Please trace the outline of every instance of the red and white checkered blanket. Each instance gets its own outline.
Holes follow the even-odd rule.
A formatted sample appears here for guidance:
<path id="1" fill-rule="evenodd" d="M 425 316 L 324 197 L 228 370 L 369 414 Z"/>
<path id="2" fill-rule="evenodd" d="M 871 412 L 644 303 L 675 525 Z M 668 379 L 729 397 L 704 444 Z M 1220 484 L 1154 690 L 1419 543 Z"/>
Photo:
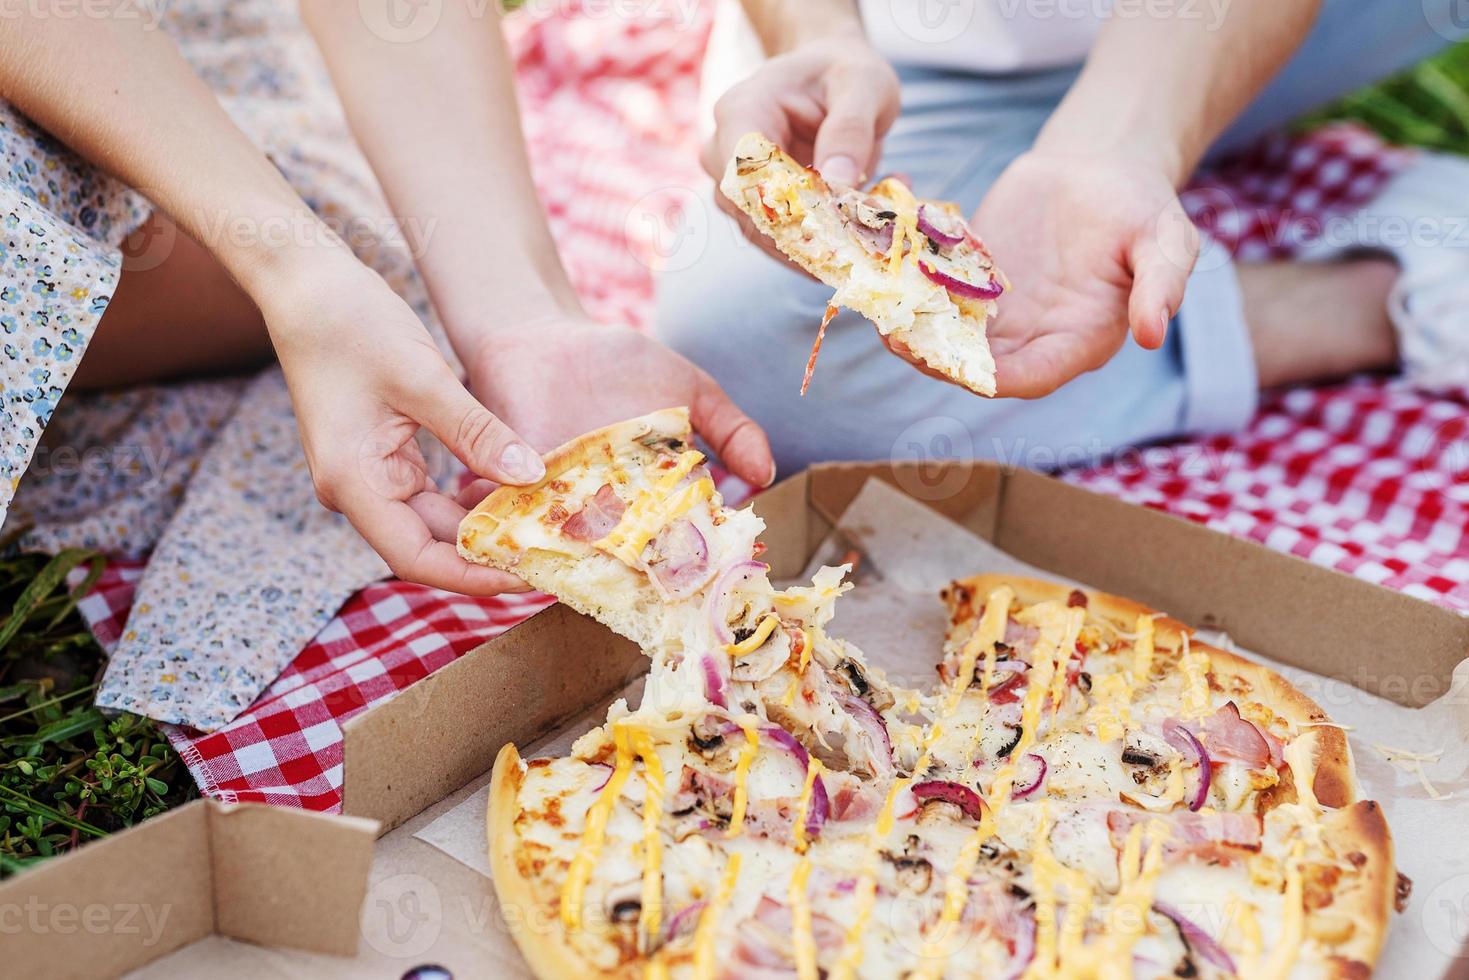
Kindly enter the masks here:
<path id="1" fill-rule="evenodd" d="M 1430 398 L 1387 380 L 1365 379 L 1327 388 L 1301 389 L 1268 399 L 1246 433 L 1150 450 L 1065 477 L 1085 487 L 1167 511 L 1467 613 L 1469 610 L 1469 400 Z M 678 230 L 680 217 L 665 205 L 694 185 L 695 91 L 708 14 L 680 31 L 669 21 L 620 19 L 599 6 L 601 17 L 568 15 L 569 2 L 558 16 L 514 25 L 525 117 L 538 183 L 569 270 L 593 313 L 609 321 L 643 325 L 648 312 L 659 234 Z M 543 595 L 474 600 L 399 582 L 383 582 L 359 592 L 249 711 L 221 731 L 206 735 L 175 728 L 169 734 L 205 793 L 226 800 L 251 800 L 330 811 L 341 807 L 342 723 L 549 604 Z M 1246 258 L 1288 255 L 1292 229 L 1367 201 L 1407 158 L 1360 131 L 1339 129 L 1297 140 L 1277 139 L 1202 183 L 1187 198 L 1195 220 Z M 121 633 L 141 566 L 118 563 L 81 607 L 101 640 L 108 645 Z"/>

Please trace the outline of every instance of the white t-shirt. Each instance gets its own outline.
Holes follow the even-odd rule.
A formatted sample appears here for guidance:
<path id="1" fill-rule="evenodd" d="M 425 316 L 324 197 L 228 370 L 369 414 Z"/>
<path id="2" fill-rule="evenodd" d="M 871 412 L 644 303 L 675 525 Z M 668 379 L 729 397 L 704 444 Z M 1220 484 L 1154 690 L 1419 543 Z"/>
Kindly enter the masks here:
<path id="1" fill-rule="evenodd" d="M 877 49 L 896 64 L 995 73 L 1079 64 L 1085 57 L 1113 0 L 858 0 L 869 38 Z"/>

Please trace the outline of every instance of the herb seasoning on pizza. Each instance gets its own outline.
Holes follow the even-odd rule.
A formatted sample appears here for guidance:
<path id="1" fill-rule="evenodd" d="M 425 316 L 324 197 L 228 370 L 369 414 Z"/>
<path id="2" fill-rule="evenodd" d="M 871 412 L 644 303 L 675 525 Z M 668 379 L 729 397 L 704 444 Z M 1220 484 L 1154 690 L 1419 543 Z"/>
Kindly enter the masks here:
<path id="1" fill-rule="evenodd" d="M 1122 598 L 1029 579 L 987 575 L 951 584 L 942 595 L 950 625 L 931 691 L 907 690 L 887 682 L 852 645 L 827 635 L 842 571 L 825 569 L 811 586 L 776 591 L 754 555 L 758 518 L 724 507 L 713 490 L 683 491 L 708 479 L 689 447 L 686 415 L 673 410 L 608 428 L 550 456 L 543 486 L 499 490 L 463 523 L 464 553 L 516 572 L 640 640 L 654 660 L 648 687 L 636 711 L 621 702 L 563 758 L 522 760 L 512 745 L 500 752 L 491 787 L 488 842 L 499 900 L 545 928 L 516 935 L 528 964 L 540 977 L 775 978 L 1131 977 L 1356 978 L 1370 973 L 1382 946 L 1397 885 L 1390 837 L 1379 806 L 1359 798 L 1346 737 L 1317 706 L 1276 673 L 1197 640 L 1183 624 Z"/>
<path id="2" fill-rule="evenodd" d="M 832 188 L 816 171 L 804 167 L 761 134 L 751 132 L 740 140 L 720 188 L 787 257 L 836 291 L 808 363 L 802 392 L 809 382 L 825 326 L 838 306 L 846 306 L 872 321 L 882 335 L 902 345 L 932 370 L 981 395 L 995 394 L 995 365 L 985 338 L 985 328 L 1007 283 L 980 239 L 968 227 L 959 208 L 952 203 L 919 202 L 898 178 L 886 178 L 868 190 Z"/>

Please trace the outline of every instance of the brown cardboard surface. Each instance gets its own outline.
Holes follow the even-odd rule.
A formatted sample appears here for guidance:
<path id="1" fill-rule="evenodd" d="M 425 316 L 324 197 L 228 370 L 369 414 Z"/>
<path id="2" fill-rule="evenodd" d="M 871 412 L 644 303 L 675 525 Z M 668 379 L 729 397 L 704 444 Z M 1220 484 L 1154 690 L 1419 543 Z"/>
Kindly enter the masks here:
<path id="1" fill-rule="evenodd" d="M 504 742 L 533 740 L 646 670 L 646 660 L 636 645 L 559 604 L 504 633 L 385 702 L 349 721 L 344 727 L 344 813 L 379 820 L 384 833 L 489 769 Z"/>
<path id="2" fill-rule="evenodd" d="M 1164 610 L 1193 626 L 1223 630 L 1244 646 L 1290 664 L 1341 680 L 1404 705 L 1422 706 L 1447 692 L 1454 667 L 1469 654 L 1469 619 L 1402 594 L 1184 520 L 1147 510 L 1027 471 L 1006 473 L 995 543 L 1020 559 Z M 1411 649 L 1416 656 L 1410 664 L 1396 654 Z"/>
<path id="3" fill-rule="evenodd" d="M 374 821 L 271 806 L 219 806 L 209 810 L 214 889 L 215 931 L 225 936 L 257 943 L 344 956 L 355 953 L 359 936 L 359 910 L 367 888 L 367 874 L 379 825 Z"/>
<path id="4" fill-rule="evenodd" d="M 0 884 L 0 920 L 6 976 L 85 978 L 117 975 L 211 933 L 214 929 L 212 864 L 208 822 L 211 803 L 196 801 L 121 834 L 95 842 Z"/>
<path id="5" fill-rule="evenodd" d="M 263 944 L 345 955 L 355 952 L 359 938 L 358 913 L 367 885 L 376 823 L 255 804 L 228 805 L 200 800 L 43 864 L 0 885 L 0 935 L 4 935 L 4 975 L 89 978 L 117 976 L 214 933 Z"/>

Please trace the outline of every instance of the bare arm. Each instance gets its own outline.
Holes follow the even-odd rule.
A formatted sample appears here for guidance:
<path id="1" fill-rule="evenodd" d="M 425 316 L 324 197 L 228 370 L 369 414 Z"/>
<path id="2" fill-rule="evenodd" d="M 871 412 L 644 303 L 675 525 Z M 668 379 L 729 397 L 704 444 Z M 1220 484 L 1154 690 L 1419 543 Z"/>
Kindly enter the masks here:
<path id="1" fill-rule="evenodd" d="M 134 19 L 53 17 L 40 10 L 30 16 L 0 17 L 0 94 L 83 157 L 139 189 L 214 255 L 260 308 L 289 383 L 307 459 L 321 501 L 346 515 L 399 576 L 464 592 L 494 592 L 518 584 L 509 576 L 468 565 L 429 529 L 451 527 L 457 504 L 434 489 L 412 437 L 422 423 L 476 471 L 512 483 L 539 479 L 539 459 L 465 390 L 436 349 L 412 311 L 319 222 L 270 162 L 234 125 L 167 35 Z M 519 444 L 524 468 L 508 465 L 506 450 Z"/>
<path id="2" fill-rule="evenodd" d="M 74 151 L 143 192 L 189 234 L 205 244 L 248 293 L 259 288 L 275 266 L 294 260 L 282 248 L 265 248 L 259 235 L 220 235 L 225 216 L 246 217 L 262 228 L 269 221 L 315 222 L 309 210 L 259 150 L 234 125 L 210 91 L 192 71 L 168 35 L 139 21 L 116 18 L 0 17 L 0 97 L 5 98 Z"/>
<path id="3" fill-rule="evenodd" d="M 301 11 L 330 69 L 354 134 L 377 175 L 395 213 L 416 238 L 412 243 L 431 296 L 456 349 L 468 363 L 484 338 L 476 326 L 486 293 L 496 296 L 496 308 L 506 316 L 528 319 L 555 311 L 579 312 L 580 306 L 564 272 L 531 177 L 514 90 L 510 55 L 501 31 L 498 5 L 443 4 L 435 27 L 416 41 L 384 39 L 366 23 L 356 4 L 329 0 L 302 0 Z"/>
<path id="4" fill-rule="evenodd" d="M 730 401 L 707 374 L 644 335 L 587 320 L 564 273 L 531 178 L 516 105 L 510 56 L 503 38 L 497 4 L 444 3 L 432 28 L 418 39 L 386 40 L 362 21 L 358 5 L 337 0 L 303 0 L 302 11 L 329 66 L 353 130 L 402 224 L 424 230 L 417 260 L 445 329 L 467 368 L 473 392 L 538 447 L 545 450 L 597 426 L 674 404 L 689 404 L 694 426 L 732 471 L 758 485 L 773 478 L 773 463 L 763 432 Z"/>
<path id="5" fill-rule="evenodd" d="M 1234 0 L 1217 22 L 1209 17 L 1114 17 L 1104 26 L 1080 77 L 1047 123 L 1037 145 L 1063 147 L 1110 146 L 1124 141 L 1131 149 L 1151 155 L 1176 183 L 1184 182 L 1215 139 L 1254 98 L 1304 40 L 1319 10 L 1320 0 Z"/>

